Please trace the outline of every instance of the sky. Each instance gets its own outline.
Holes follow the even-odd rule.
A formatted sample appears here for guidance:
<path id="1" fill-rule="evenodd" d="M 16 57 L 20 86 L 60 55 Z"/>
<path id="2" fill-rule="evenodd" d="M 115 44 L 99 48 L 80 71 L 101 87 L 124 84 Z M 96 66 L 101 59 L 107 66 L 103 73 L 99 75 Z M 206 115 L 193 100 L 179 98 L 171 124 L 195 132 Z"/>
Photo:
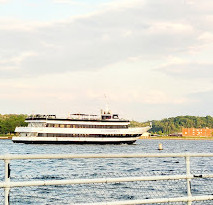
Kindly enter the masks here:
<path id="1" fill-rule="evenodd" d="M 213 114 L 213 0 L 101 0 L 0 0 L 0 114 L 14 113 L 19 114 L 54 114 L 66 116 L 70 113 L 77 113 L 98 114 L 101 108 L 105 108 L 107 103 L 114 113 L 118 113 L 124 118 L 140 121 L 155 120 L 183 115 L 204 116 Z"/>

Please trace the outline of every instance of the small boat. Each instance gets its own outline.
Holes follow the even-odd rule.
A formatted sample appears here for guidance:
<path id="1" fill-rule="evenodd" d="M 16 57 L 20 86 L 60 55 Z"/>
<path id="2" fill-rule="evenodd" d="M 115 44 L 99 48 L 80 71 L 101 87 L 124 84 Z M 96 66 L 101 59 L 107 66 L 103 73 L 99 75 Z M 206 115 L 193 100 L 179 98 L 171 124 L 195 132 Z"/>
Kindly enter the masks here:
<path id="1" fill-rule="evenodd" d="M 81 114 L 72 114 L 67 118 L 57 118 L 56 115 L 42 115 L 38 114 L 27 117 L 25 121 L 29 125 L 26 127 L 16 127 L 15 132 L 20 134 L 18 136 L 14 136 L 11 140 L 15 143 L 24 143 L 28 144 L 32 143 L 37 144 L 123 144 L 121 143 L 131 144 L 135 142 L 143 133 L 149 130 L 152 126 L 133 128 L 129 127 L 131 121 L 118 118 L 118 114 L 112 114 L 111 111 L 105 111 L 101 110 L 100 116 L 95 115 Z"/>

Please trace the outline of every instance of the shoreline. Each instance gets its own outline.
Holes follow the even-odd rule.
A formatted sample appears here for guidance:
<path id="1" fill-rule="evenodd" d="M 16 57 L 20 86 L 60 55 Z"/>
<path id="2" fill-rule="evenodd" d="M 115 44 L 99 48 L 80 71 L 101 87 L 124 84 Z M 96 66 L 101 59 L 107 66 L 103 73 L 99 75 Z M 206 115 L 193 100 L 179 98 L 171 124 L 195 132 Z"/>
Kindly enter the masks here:
<path id="1" fill-rule="evenodd" d="M 138 139 L 149 140 L 213 140 L 213 137 L 173 137 L 164 136 L 160 137 L 142 137 Z"/>
<path id="2" fill-rule="evenodd" d="M 0 136 L 0 139 L 12 139 L 13 136 Z"/>

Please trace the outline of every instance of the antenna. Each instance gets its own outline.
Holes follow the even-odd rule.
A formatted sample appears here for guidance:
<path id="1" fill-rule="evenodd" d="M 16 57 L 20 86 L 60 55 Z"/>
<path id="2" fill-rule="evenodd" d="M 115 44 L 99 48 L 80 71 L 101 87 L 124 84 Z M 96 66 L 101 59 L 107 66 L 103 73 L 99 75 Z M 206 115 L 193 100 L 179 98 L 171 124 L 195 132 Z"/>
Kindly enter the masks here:
<path id="1" fill-rule="evenodd" d="M 107 113 L 110 112 L 109 108 L 109 104 L 106 94 L 104 94 L 106 105 L 106 111 Z"/>
<path id="2" fill-rule="evenodd" d="M 31 113 L 33 114 L 31 114 L 34 119 L 35 113 L 35 111 L 33 109 Z"/>

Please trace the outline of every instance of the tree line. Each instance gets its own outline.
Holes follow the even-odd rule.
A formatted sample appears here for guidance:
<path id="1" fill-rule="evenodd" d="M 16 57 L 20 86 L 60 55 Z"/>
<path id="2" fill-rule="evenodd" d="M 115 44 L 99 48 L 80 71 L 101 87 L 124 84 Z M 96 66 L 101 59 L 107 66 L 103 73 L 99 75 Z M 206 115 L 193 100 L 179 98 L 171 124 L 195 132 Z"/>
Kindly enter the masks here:
<path id="1" fill-rule="evenodd" d="M 0 133 L 1 135 L 5 134 L 9 134 L 14 133 L 16 127 L 19 126 L 27 126 L 27 123 L 24 122 L 26 117 L 27 117 L 27 115 L 21 114 L 17 115 L 19 114 L 11 114 L 1 115 L 0 113 Z"/>
<path id="2" fill-rule="evenodd" d="M 178 133 L 182 131 L 182 127 L 187 128 L 204 128 L 208 127 L 209 128 L 213 128 L 213 117 L 209 116 L 204 117 L 190 116 L 179 116 L 175 117 L 167 118 L 160 120 L 156 120 L 152 121 L 152 129 L 148 132 L 150 132 L 153 134 L 163 134 L 170 135 L 168 134 Z M 133 122 L 132 120 L 130 125 L 133 127 L 140 126 L 145 126 L 149 125 L 151 121 L 143 122 L 142 123 L 134 121 Z"/>
<path id="3" fill-rule="evenodd" d="M 213 128 L 213 117 L 209 116 L 204 117 L 190 116 L 179 116 L 175 117 L 167 118 L 161 120 L 157 120 L 144 122 L 131 121 L 130 124 L 131 127 L 133 127 L 148 126 L 152 121 L 152 129 L 149 131 L 153 134 L 167 134 L 165 135 L 181 132 L 182 128 L 182 127 L 189 128 L 204 128 L 208 127 L 209 128 Z M 0 115 L 0 134 L 5 134 L 14 133 L 16 127 L 19 126 L 27 126 L 27 122 L 24 122 L 27 115 L 21 114 L 20 115 L 16 114 L 9 114 L 5 115 Z"/>

